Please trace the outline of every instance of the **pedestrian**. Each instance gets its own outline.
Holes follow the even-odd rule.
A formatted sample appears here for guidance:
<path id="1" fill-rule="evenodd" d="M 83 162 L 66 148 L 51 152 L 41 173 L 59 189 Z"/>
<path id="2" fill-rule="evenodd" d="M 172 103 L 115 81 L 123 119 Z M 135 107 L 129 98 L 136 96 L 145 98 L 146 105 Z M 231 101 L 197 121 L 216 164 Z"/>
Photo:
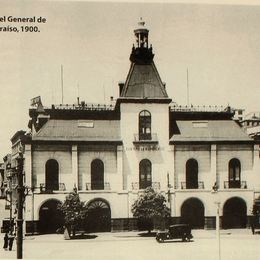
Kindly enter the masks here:
<path id="1" fill-rule="evenodd" d="M 9 251 L 11 251 L 13 246 L 13 242 L 15 237 L 12 233 L 12 231 L 9 236 Z"/>
<path id="2" fill-rule="evenodd" d="M 8 247 L 8 242 L 9 236 L 8 238 L 8 234 L 6 231 L 4 238 L 4 245 L 3 247 L 6 251 Z"/>

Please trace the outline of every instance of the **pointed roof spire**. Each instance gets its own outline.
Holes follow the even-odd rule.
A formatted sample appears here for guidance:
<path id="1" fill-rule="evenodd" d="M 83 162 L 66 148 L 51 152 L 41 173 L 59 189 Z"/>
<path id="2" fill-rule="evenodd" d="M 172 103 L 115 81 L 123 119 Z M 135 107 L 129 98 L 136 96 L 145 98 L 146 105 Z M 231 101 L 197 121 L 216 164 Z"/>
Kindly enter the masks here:
<path id="1" fill-rule="evenodd" d="M 153 60 L 154 55 L 152 51 L 152 47 L 148 48 L 148 38 L 149 30 L 145 27 L 145 23 L 141 17 L 138 23 L 138 28 L 134 30 L 134 32 L 136 39 L 136 45 L 133 46 L 131 55 L 130 56 L 131 66 L 126 80 L 124 85 L 120 91 L 120 97 L 124 98 L 152 99 L 150 100 L 159 99 L 170 100 L 165 89 L 165 85 L 162 81 L 154 63 Z"/>

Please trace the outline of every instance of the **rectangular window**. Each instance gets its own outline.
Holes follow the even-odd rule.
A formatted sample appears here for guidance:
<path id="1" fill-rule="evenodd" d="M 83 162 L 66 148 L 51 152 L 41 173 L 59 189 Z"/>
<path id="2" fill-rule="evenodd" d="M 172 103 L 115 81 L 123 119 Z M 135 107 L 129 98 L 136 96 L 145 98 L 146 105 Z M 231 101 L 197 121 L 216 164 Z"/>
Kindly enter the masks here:
<path id="1" fill-rule="evenodd" d="M 83 128 L 93 128 L 94 126 L 94 122 L 93 121 L 85 120 L 78 120 L 78 127 Z"/>
<path id="2" fill-rule="evenodd" d="M 208 127 L 208 121 L 195 121 L 197 122 L 192 122 L 193 127 L 196 128 L 204 128 Z"/>

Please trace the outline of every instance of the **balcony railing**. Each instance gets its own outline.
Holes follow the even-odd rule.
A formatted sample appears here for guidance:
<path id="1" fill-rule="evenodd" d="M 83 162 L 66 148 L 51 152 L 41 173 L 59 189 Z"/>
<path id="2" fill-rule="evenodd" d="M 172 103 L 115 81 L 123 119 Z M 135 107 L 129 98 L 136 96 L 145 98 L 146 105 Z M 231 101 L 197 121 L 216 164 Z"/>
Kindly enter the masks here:
<path id="1" fill-rule="evenodd" d="M 175 111 L 180 112 L 178 111 L 185 112 L 226 112 L 227 110 L 228 109 L 222 106 L 214 106 L 216 105 L 208 106 L 192 106 L 194 105 L 189 106 L 185 106 L 174 104 L 170 106 L 170 111 Z"/>
<path id="2" fill-rule="evenodd" d="M 160 182 L 152 182 L 152 183 L 151 187 L 155 189 L 155 190 L 159 190 L 160 188 Z M 140 188 L 139 189 L 140 185 L 139 187 L 139 182 L 133 182 L 132 185 L 132 190 L 139 190 Z"/>
<path id="3" fill-rule="evenodd" d="M 145 134 L 147 135 L 141 134 L 134 134 L 134 139 L 133 143 L 136 144 L 145 144 L 145 143 L 149 144 L 153 143 L 151 144 L 157 144 L 158 142 L 157 134 L 155 133 L 151 134 Z"/>
<path id="4" fill-rule="evenodd" d="M 94 182 L 90 183 L 86 183 L 86 190 L 108 190 L 112 189 L 110 187 L 110 183 L 108 182 Z"/>
<path id="5" fill-rule="evenodd" d="M 238 189 L 247 189 L 247 185 L 246 181 L 224 181 L 224 188 L 227 189 L 237 188 Z"/>
<path id="6" fill-rule="evenodd" d="M 59 183 L 58 187 L 55 187 L 53 184 L 52 188 L 50 185 L 50 187 L 46 187 L 46 184 L 44 183 L 40 183 L 40 192 L 43 193 L 52 193 L 54 191 L 65 191 L 66 189 L 65 184 L 63 183 Z"/>
<path id="7" fill-rule="evenodd" d="M 198 185 L 193 185 L 187 186 L 187 182 L 181 182 L 181 189 L 204 189 L 204 182 L 200 181 L 196 184 Z"/>

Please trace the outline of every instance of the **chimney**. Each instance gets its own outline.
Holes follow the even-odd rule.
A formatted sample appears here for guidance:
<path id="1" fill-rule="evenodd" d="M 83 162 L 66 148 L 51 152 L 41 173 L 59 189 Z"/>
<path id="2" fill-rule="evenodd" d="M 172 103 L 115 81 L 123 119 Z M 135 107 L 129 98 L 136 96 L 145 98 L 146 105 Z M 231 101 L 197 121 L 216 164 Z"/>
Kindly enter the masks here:
<path id="1" fill-rule="evenodd" d="M 123 88 L 125 83 L 124 82 L 120 82 L 118 83 L 119 89 L 119 96 L 121 96 Z"/>
<path id="2" fill-rule="evenodd" d="M 36 126 L 35 128 L 38 133 L 39 129 L 41 129 L 44 124 L 50 119 L 50 116 L 49 115 L 39 114 L 37 117 Z"/>
<path id="3" fill-rule="evenodd" d="M 166 83 L 164 81 L 163 84 L 164 89 L 166 89 Z"/>

